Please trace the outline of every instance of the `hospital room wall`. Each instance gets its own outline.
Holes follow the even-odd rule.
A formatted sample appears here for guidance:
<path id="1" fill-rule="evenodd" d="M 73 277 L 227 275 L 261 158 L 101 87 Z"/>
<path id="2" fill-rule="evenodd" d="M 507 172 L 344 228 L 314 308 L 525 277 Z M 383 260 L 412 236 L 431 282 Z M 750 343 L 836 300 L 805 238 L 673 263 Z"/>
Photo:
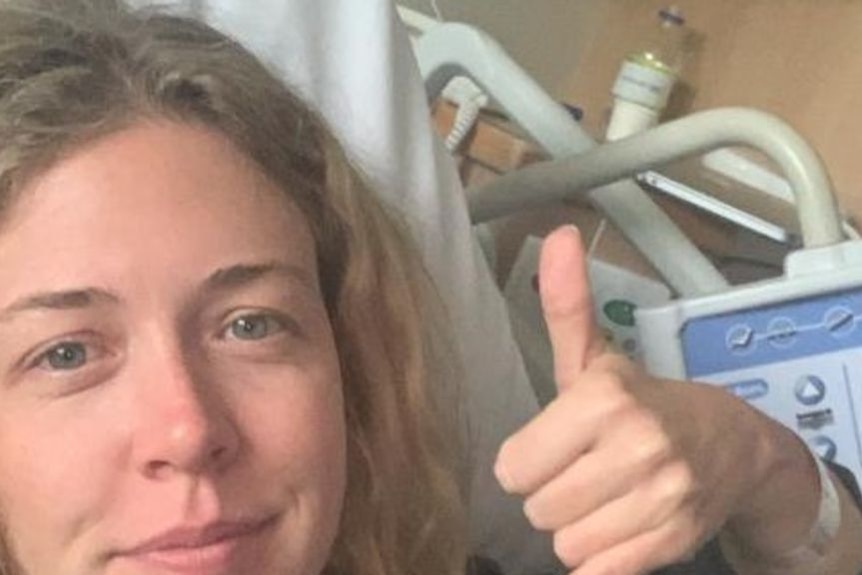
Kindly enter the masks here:
<path id="1" fill-rule="evenodd" d="M 580 51 L 584 49 L 600 31 L 596 23 L 603 15 L 602 2 L 574 0 L 436 0 L 436 4 L 445 20 L 465 22 L 478 26 L 490 34 L 506 48 L 508 52 L 544 86 L 553 91 L 562 86 L 569 75 Z M 434 16 L 434 11 L 431 0 L 395 0 L 398 4 Z"/>
<path id="2" fill-rule="evenodd" d="M 789 121 L 815 146 L 825 160 L 845 210 L 862 220 L 862 163 L 859 159 L 862 125 L 862 2 L 853 0 L 677 0 L 696 36 L 684 73 L 684 85 L 672 114 L 729 105 L 753 106 L 776 114 Z M 556 97 L 582 106 L 586 113 L 584 123 L 593 134 L 601 133 L 609 102 L 609 92 L 621 58 L 636 47 L 658 8 L 671 4 L 670 0 L 437 0 L 446 19 L 470 21 L 488 30 Z M 430 13 L 429 0 L 408 0 L 401 3 Z"/>

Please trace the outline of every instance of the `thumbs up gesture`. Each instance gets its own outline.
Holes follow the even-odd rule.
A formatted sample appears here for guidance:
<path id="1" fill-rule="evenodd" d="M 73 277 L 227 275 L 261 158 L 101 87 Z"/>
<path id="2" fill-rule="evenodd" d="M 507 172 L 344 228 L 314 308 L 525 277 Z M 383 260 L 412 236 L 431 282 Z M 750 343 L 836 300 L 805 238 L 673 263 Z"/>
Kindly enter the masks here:
<path id="1" fill-rule="evenodd" d="M 559 395 L 545 410 L 506 441 L 499 452 L 495 472 L 504 490 L 525 497 L 524 511 L 535 528 L 553 532 L 555 553 L 576 575 L 640 575 L 688 557 L 732 519 L 759 525 L 764 516 L 748 517 L 761 503 L 764 484 L 774 479 L 779 453 L 796 438 L 724 391 L 708 385 L 653 379 L 631 362 L 609 349 L 594 321 L 583 248 L 577 229 L 568 227 L 557 230 L 546 239 L 541 256 L 539 274 L 542 305 L 554 352 L 554 369 Z M 799 441 L 792 447 L 794 460 L 803 462 L 802 482 L 814 481 L 811 493 L 800 505 L 815 506 L 817 495 L 816 470 Z M 813 522 L 814 509 L 803 508 L 802 531 Z"/>

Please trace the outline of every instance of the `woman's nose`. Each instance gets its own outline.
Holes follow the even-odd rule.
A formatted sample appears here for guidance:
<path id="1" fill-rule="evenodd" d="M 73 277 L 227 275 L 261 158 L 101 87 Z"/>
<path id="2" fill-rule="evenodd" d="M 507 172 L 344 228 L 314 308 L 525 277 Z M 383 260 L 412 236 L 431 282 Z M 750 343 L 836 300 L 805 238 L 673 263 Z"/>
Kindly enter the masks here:
<path id="1" fill-rule="evenodd" d="M 207 374 L 206 366 L 174 352 L 148 362 L 137 385 L 135 412 L 138 418 L 133 448 L 136 465 L 141 473 L 151 479 L 165 479 L 177 474 L 195 475 L 220 473 L 230 466 L 237 456 L 240 441 L 236 422 L 229 402 L 222 392 L 220 382 L 212 380 L 212 374 Z"/>

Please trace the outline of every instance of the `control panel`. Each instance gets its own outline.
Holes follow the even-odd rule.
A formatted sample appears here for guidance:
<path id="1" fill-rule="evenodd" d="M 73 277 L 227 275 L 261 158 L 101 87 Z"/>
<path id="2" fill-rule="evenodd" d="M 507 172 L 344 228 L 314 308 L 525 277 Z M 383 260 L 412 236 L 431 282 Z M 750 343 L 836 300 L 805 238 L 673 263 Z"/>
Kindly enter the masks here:
<path id="1" fill-rule="evenodd" d="M 849 469 L 862 485 L 862 241 L 849 241 L 829 246 L 799 250 L 789 255 L 783 277 L 729 289 L 725 292 L 674 301 L 666 305 L 637 309 L 636 318 L 646 369 L 658 376 L 717 384 L 796 432 L 816 453 Z"/>
<path id="2" fill-rule="evenodd" d="M 687 378 L 717 384 L 750 403 L 798 433 L 821 458 L 839 463 L 851 470 L 857 478 L 862 478 L 862 436 L 859 417 L 862 413 L 862 290 L 805 298 L 780 304 L 693 319 L 684 325 L 680 335 Z"/>

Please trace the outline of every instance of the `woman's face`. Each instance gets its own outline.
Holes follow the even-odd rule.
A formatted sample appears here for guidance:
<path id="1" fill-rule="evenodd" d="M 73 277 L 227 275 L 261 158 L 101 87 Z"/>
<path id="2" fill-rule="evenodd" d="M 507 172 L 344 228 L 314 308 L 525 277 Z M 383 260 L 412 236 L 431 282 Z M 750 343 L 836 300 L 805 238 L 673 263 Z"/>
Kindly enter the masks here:
<path id="1" fill-rule="evenodd" d="M 302 215 L 223 137 L 204 129 L 166 123 L 143 123 L 103 139 L 67 157 L 29 184 L 0 228 L 0 510 L 13 552 L 26 575 L 192 575 L 309 575 L 322 569 L 338 526 L 345 481 L 345 435 L 340 375 L 333 337 L 320 292 L 313 239 Z"/>

